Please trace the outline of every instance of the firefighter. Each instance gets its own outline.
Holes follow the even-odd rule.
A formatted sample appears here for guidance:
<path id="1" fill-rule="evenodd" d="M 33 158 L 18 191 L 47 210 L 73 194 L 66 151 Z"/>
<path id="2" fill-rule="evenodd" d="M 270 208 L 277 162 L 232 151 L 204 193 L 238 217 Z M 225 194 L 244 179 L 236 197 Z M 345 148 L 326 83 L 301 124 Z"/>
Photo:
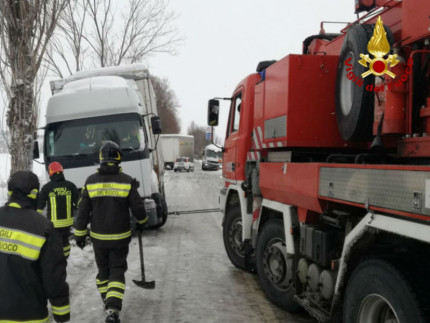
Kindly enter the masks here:
<path id="1" fill-rule="evenodd" d="M 1 288 L 0 299 L 0 322 L 49 322 L 49 316 L 47 305 L 48 298 L 51 305 L 54 318 L 56 322 L 66 322 L 70 320 L 69 289 L 66 279 L 66 262 L 61 248 L 60 239 L 51 222 L 45 217 L 36 212 L 37 198 L 39 187 L 39 180 L 34 173 L 26 171 L 18 171 L 11 176 L 8 182 L 9 199 L 5 206 L 0 208 L 0 284 Z"/>
<path id="2" fill-rule="evenodd" d="M 71 249 L 69 239 L 70 233 L 70 229 L 73 224 L 73 211 L 77 206 L 79 195 L 78 189 L 76 187 L 72 182 L 66 180 L 63 173 L 63 168 L 61 164 L 57 162 L 52 162 L 48 167 L 48 171 L 50 178 L 50 182 L 43 186 L 40 192 L 38 202 L 38 212 L 41 214 L 48 201 L 47 214 L 48 218 L 50 219 L 60 236 L 62 241 L 63 251 L 66 259 L 69 257 Z"/>
<path id="3" fill-rule="evenodd" d="M 147 219 L 143 201 L 137 190 L 138 185 L 136 180 L 122 172 L 120 165 L 122 153 L 118 145 L 111 141 L 106 141 L 100 149 L 99 157 L 101 166 L 96 173 L 88 177 L 83 188 L 76 221 L 75 232 L 77 244 L 82 250 L 86 244 L 87 226 L 90 222 L 90 234 L 94 250 L 95 258 L 98 269 L 98 273 L 96 277 L 96 284 L 104 303 L 107 314 L 106 322 L 120 322 L 119 317 L 125 290 L 125 273 L 127 269 L 127 257 L 129 250 L 129 244 L 131 240 L 130 215 L 130 208 L 137 221 L 136 230 L 143 230 L 143 226 Z"/>

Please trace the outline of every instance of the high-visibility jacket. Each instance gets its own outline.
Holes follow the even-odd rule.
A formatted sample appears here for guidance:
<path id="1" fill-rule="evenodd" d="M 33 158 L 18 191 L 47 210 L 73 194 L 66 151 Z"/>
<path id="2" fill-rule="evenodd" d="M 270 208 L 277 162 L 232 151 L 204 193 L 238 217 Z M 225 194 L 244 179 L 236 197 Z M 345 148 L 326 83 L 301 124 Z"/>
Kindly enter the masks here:
<path id="1" fill-rule="evenodd" d="M 61 172 L 56 174 L 52 175 L 49 182 L 43 186 L 39 194 L 37 210 L 38 208 L 40 214 L 48 203 L 47 212 L 47 216 L 54 225 L 55 228 L 63 228 L 73 226 L 73 208 L 76 208 L 79 198 L 79 192 L 75 185 L 72 182 L 65 180 L 64 176 Z"/>
<path id="2" fill-rule="evenodd" d="M 129 208 L 139 224 L 145 223 L 147 219 L 143 201 L 137 190 L 137 181 L 128 175 L 121 172 L 121 168 L 115 165 L 110 166 L 103 164 L 99 169 L 97 173 L 88 177 L 82 190 L 78 213 L 76 220 L 74 234 L 78 240 L 83 238 L 87 233 L 87 226 L 90 222 L 90 235 L 95 242 L 107 247 L 124 245 L 129 243 L 131 235 L 130 218 Z"/>
<path id="3" fill-rule="evenodd" d="M 16 323 L 21 322 L 49 322 L 49 315 L 47 307 L 47 298 L 51 304 L 54 319 L 60 322 L 65 322 L 70 319 L 69 290 L 66 280 L 66 262 L 58 235 L 52 224 L 49 220 L 32 209 L 30 202 L 10 200 L 6 205 L 0 208 L 0 322 Z"/>

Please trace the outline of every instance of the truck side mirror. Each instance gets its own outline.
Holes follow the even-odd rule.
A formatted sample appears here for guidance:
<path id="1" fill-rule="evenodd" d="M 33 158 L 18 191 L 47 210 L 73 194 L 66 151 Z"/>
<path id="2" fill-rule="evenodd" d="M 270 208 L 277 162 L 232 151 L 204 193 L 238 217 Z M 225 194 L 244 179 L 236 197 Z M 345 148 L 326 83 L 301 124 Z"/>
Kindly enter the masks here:
<path id="1" fill-rule="evenodd" d="M 153 116 L 152 118 L 151 116 L 151 121 L 152 133 L 155 135 L 160 134 L 162 133 L 161 122 L 159 117 L 157 116 Z"/>
<path id="2" fill-rule="evenodd" d="M 219 100 L 211 99 L 208 103 L 208 120 L 207 122 L 209 126 L 216 126 L 218 125 L 219 113 Z"/>
<path id="3" fill-rule="evenodd" d="M 34 140 L 33 153 L 33 159 L 38 159 L 40 158 L 39 147 L 37 139 L 35 142 Z"/>

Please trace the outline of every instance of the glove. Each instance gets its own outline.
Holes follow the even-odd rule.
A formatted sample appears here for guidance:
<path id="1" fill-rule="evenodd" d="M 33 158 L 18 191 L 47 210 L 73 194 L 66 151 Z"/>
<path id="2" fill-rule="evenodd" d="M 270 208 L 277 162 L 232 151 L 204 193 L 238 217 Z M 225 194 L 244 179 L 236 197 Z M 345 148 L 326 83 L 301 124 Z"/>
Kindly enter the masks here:
<path id="1" fill-rule="evenodd" d="M 82 249 L 86 246 L 86 242 L 85 239 L 83 240 L 77 240 L 76 243 L 78 247 Z"/>

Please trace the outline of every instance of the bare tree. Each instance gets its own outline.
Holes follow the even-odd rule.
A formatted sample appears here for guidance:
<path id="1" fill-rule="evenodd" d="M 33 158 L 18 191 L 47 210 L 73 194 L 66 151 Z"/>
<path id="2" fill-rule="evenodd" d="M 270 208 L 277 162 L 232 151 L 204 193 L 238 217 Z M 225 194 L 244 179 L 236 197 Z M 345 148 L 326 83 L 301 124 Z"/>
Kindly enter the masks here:
<path id="1" fill-rule="evenodd" d="M 58 22 L 58 27 L 52 37 L 45 57 L 48 62 L 47 67 L 52 72 L 62 78 L 75 72 L 82 70 L 84 63 L 84 58 L 89 46 L 85 39 L 84 35 L 86 32 L 85 27 L 85 23 L 87 16 L 88 8 L 88 0 L 76 0 L 68 3 Z"/>
<path id="2" fill-rule="evenodd" d="M 56 26 L 59 16 L 70 0 L 1 0 L 0 5 L 0 40 L 1 44 L 0 53 L 0 75 L 8 103 L 7 114 L 7 123 L 10 133 L 9 150 L 11 154 L 11 173 L 20 170 L 32 170 L 32 151 L 35 131 L 37 126 L 38 115 L 37 94 L 38 89 L 37 78 L 47 46 Z"/>
<path id="3" fill-rule="evenodd" d="M 179 134 L 181 129 L 178 114 L 178 110 L 179 106 L 174 91 L 170 88 L 167 80 L 152 76 L 151 80 L 154 90 L 156 96 L 157 110 L 162 123 L 163 133 L 174 134 Z"/>
<path id="4" fill-rule="evenodd" d="M 161 52 L 174 53 L 175 46 L 180 43 L 181 39 L 173 25 L 176 18 L 173 12 L 168 11 L 166 0 L 129 0 L 125 1 L 103 0 L 77 0 L 70 3 L 60 21 L 60 26 L 52 42 L 47 59 L 53 72 L 62 77 L 67 73 L 69 74 L 87 68 L 111 66 L 141 62 L 153 54 Z M 65 64 L 58 64 L 61 60 Z"/>
<path id="5" fill-rule="evenodd" d="M 187 130 L 187 134 L 189 135 L 193 135 L 194 137 L 194 148 L 195 154 L 201 157 L 205 146 L 209 144 L 210 143 L 206 138 L 206 127 L 197 125 L 194 121 L 192 121 L 189 126 Z"/>

